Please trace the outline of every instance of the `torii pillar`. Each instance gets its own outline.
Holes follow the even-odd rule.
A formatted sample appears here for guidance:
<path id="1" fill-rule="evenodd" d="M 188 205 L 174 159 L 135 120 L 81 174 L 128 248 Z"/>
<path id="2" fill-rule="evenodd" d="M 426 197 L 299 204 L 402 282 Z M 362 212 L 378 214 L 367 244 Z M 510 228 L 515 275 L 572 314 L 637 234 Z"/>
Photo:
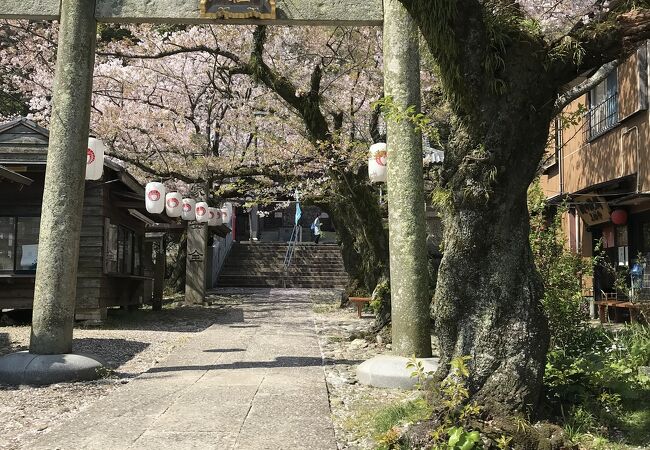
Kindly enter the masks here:
<path id="1" fill-rule="evenodd" d="M 421 112 L 419 31 L 411 16 L 399 0 L 384 0 L 384 82 L 385 96 L 392 100 L 391 107 L 397 111 L 389 111 L 386 118 L 389 156 L 387 184 L 388 195 L 392 341 L 393 354 L 379 356 L 366 361 L 359 366 L 357 373 L 360 382 L 378 387 L 399 388 L 413 388 L 418 381 L 411 376 L 412 369 L 406 367 L 410 357 L 417 357 L 427 372 L 437 370 L 437 359 L 432 358 L 428 284 L 426 237 L 426 224 L 422 153 L 422 136 L 412 121 L 402 117 L 409 107 L 415 107 L 415 113 Z"/>
<path id="2" fill-rule="evenodd" d="M 394 353 L 406 357 L 414 356 L 426 358 L 431 356 L 431 341 L 429 304 L 426 238 L 426 224 L 423 167 L 422 136 L 412 121 L 407 119 L 395 120 L 390 111 L 386 119 L 389 157 L 387 183 L 388 197 L 391 294 L 392 345 Z M 415 107 L 415 113 L 419 113 L 421 106 L 419 31 L 410 15 L 399 0 L 384 0 L 384 88 L 386 98 L 392 99 L 392 106 L 402 113 L 410 107 Z"/>
<path id="3" fill-rule="evenodd" d="M 47 384 L 65 381 L 94 379 L 99 376 L 100 361 L 91 357 L 71 354 L 80 234 L 84 193 L 86 157 L 88 139 L 96 38 L 95 0 L 62 0 L 56 69 L 53 92 L 53 104 L 40 229 L 30 351 L 12 354 L 0 360 L 0 376 L 4 382 L 15 384 Z"/>

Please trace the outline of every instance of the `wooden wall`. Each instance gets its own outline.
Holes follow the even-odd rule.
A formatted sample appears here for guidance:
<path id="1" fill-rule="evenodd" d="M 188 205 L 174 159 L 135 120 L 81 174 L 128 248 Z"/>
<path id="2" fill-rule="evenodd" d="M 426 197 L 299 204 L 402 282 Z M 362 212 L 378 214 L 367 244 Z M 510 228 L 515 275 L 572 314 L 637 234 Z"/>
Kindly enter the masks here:
<path id="1" fill-rule="evenodd" d="M 618 91 L 619 124 L 603 134 L 591 140 L 586 140 L 584 131 L 589 126 L 585 117 L 575 125 L 563 130 L 563 139 L 559 165 L 549 168 L 541 178 L 541 184 L 548 197 L 581 191 L 606 182 L 633 175 L 638 176 L 638 186 L 640 191 L 650 191 L 650 117 L 648 111 L 648 53 L 650 49 L 648 45 L 643 45 L 638 51 L 630 56 L 618 69 Z M 575 101 L 566 108 L 567 112 L 575 111 L 579 105 L 587 107 L 587 96 L 585 95 Z"/>
<path id="2" fill-rule="evenodd" d="M 100 306 L 98 301 L 102 266 L 103 220 L 101 216 L 102 206 L 102 189 L 91 189 L 87 187 L 84 201 L 79 258 L 77 292 L 77 308 L 96 308 Z M 0 208 L 2 216 L 40 216 L 43 188 L 44 174 L 42 170 L 25 172 L 25 174 L 34 180 L 34 183 L 19 190 L 16 184 L 0 183 Z M 34 292 L 34 274 L 22 274 L 15 278 L 0 278 L 0 308 L 8 308 L 30 309 L 32 305 Z"/>

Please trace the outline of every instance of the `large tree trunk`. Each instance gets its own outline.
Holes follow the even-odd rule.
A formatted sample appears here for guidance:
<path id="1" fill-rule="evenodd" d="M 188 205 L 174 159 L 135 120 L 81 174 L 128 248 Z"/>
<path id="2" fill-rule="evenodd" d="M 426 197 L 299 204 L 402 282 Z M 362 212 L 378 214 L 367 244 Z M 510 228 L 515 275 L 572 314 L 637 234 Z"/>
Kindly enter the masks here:
<path id="1" fill-rule="evenodd" d="M 388 259 L 388 233 L 383 224 L 383 217 L 377 196 L 369 185 L 365 174 L 333 173 L 332 176 L 334 185 L 332 191 L 336 193 L 331 198 L 329 205 L 340 242 L 344 264 L 351 281 L 351 287 L 362 290 L 372 295 L 377 311 L 375 329 L 381 329 L 390 322 L 390 293 Z"/>
<path id="2" fill-rule="evenodd" d="M 543 285 L 535 266 L 529 243 L 529 219 L 527 207 L 527 192 L 545 148 L 551 109 L 536 111 L 530 107 L 528 94 L 520 94 L 496 101 L 472 117 L 465 117 L 458 122 L 455 137 L 448 150 L 442 177 L 443 186 L 448 192 L 447 208 L 443 208 L 445 231 L 445 248 L 436 289 L 434 311 L 442 361 L 441 376 L 448 376 L 448 364 L 453 358 L 468 356 L 470 370 L 469 387 L 473 399 L 486 407 L 489 412 L 499 415 L 534 411 L 539 401 L 549 340 L 547 321 L 542 308 Z M 489 117 L 494 122 L 511 126 L 485 128 Z"/>
<path id="3" fill-rule="evenodd" d="M 502 102 L 496 102 L 481 112 L 485 121 L 490 116 L 500 123 L 510 123 L 512 128 L 491 128 L 485 133 L 472 117 L 461 121 L 471 125 L 459 126 L 451 146 L 443 177 L 449 197 L 447 208 L 443 208 L 445 231 L 445 250 L 440 269 L 435 298 L 436 333 L 438 337 L 443 364 L 442 375 L 447 375 L 447 364 L 452 358 L 468 356 L 470 371 L 469 388 L 473 398 L 494 414 L 509 414 L 535 411 L 539 400 L 549 340 L 547 321 L 542 308 L 543 285 L 535 266 L 529 242 L 529 219 L 527 207 L 527 192 L 544 149 L 548 133 L 549 111 L 536 112 L 531 110 L 525 98 L 510 97 Z M 527 152 L 520 150 L 527 147 L 532 149 Z"/>
<path id="4" fill-rule="evenodd" d="M 441 264 L 435 300 L 436 331 L 444 364 L 454 357 L 469 356 L 471 369 L 469 387 L 474 399 L 497 413 L 519 411 L 536 406 L 539 398 L 549 337 L 546 319 L 539 300 L 542 295 L 542 282 L 536 271 L 528 241 L 528 217 L 525 191 L 494 195 L 481 211 L 476 208 L 462 208 L 445 218 L 445 253 Z"/>

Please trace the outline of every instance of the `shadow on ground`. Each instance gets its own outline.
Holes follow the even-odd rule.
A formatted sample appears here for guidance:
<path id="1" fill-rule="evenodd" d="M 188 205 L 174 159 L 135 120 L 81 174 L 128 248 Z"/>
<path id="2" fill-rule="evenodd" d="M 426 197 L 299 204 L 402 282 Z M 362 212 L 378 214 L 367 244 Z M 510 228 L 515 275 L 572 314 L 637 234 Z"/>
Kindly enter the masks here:
<path id="1" fill-rule="evenodd" d="M 345 360 L 341 359 L 333 360 L 328 359 L 324 361 L 321 357 L 309 357 L 281 356 L 272 361 L 249 361 L 224 364 L 204 365 L 180 366 L 154 367 L 147 372 L 151 373 L 172 372 L 176 371 L 219 370 L 241 369 L 252 368 L 280 368 L 303 367 L 314 367 L 328 365 L 344 364 L 351 365 L 359 364 L 363 360 Z M 228 350 L 219 350 L 223 352 Z"/>
<path id="2" fill-rule="evenodd" d="M 185 332 L 192 333 L 202 331 L 214 324 L 232 324 L 244 322 L 244 312 L 239 308 L 214 308 L 198 306 L 194 307 L 183 307 L 164 309 L 160 311 L 154 311 L 147 309 L 133 311 L 115 310 L 109 310 L 107 320 L 98 327 L 105 330 L 137 330 Z"/>
<path id="3" fill-rule="evenodd" d="M 110 368 L 115 368 L 129 361 L 144 350 L 149 347 L 149 343 L 131 340 L 107 338 L 84 338 L 80 339 L 73 339 L 73 353 L 89 353 L 98 356 L 107 363 Z"/>

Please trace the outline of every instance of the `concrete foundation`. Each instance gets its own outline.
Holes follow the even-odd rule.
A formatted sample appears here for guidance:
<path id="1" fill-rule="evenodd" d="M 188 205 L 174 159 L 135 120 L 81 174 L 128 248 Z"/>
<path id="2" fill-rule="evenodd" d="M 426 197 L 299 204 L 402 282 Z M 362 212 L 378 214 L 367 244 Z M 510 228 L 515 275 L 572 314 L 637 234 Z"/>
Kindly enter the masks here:
<path id="1" fill-rule="evenodd" d="M 92 355 L 76 354 L 41 355 L 30 353 L 25 351 L 6 355 L 0 358 L 0 384 L 13 385 L 46 385 L 64 382 L 85 381 L 95 380 L 102 376 L 102 370 L 105 365 L 98 357 Z"/>
<path id="2" fill-rule="evenodd" d="M 379 355 L 361 364 L 357 369 L 357 375 L 358 381 L 362 384 L 383 388 L 413 389 L 418 382 L 418 379 L 411 376 L 413 369 L 406 367 L 411 358 L 392 355 Z M 422 362 L 425 372 L 435 372 L 438 367 L 438 358 L 419 358 L 416 360 Z"/>

